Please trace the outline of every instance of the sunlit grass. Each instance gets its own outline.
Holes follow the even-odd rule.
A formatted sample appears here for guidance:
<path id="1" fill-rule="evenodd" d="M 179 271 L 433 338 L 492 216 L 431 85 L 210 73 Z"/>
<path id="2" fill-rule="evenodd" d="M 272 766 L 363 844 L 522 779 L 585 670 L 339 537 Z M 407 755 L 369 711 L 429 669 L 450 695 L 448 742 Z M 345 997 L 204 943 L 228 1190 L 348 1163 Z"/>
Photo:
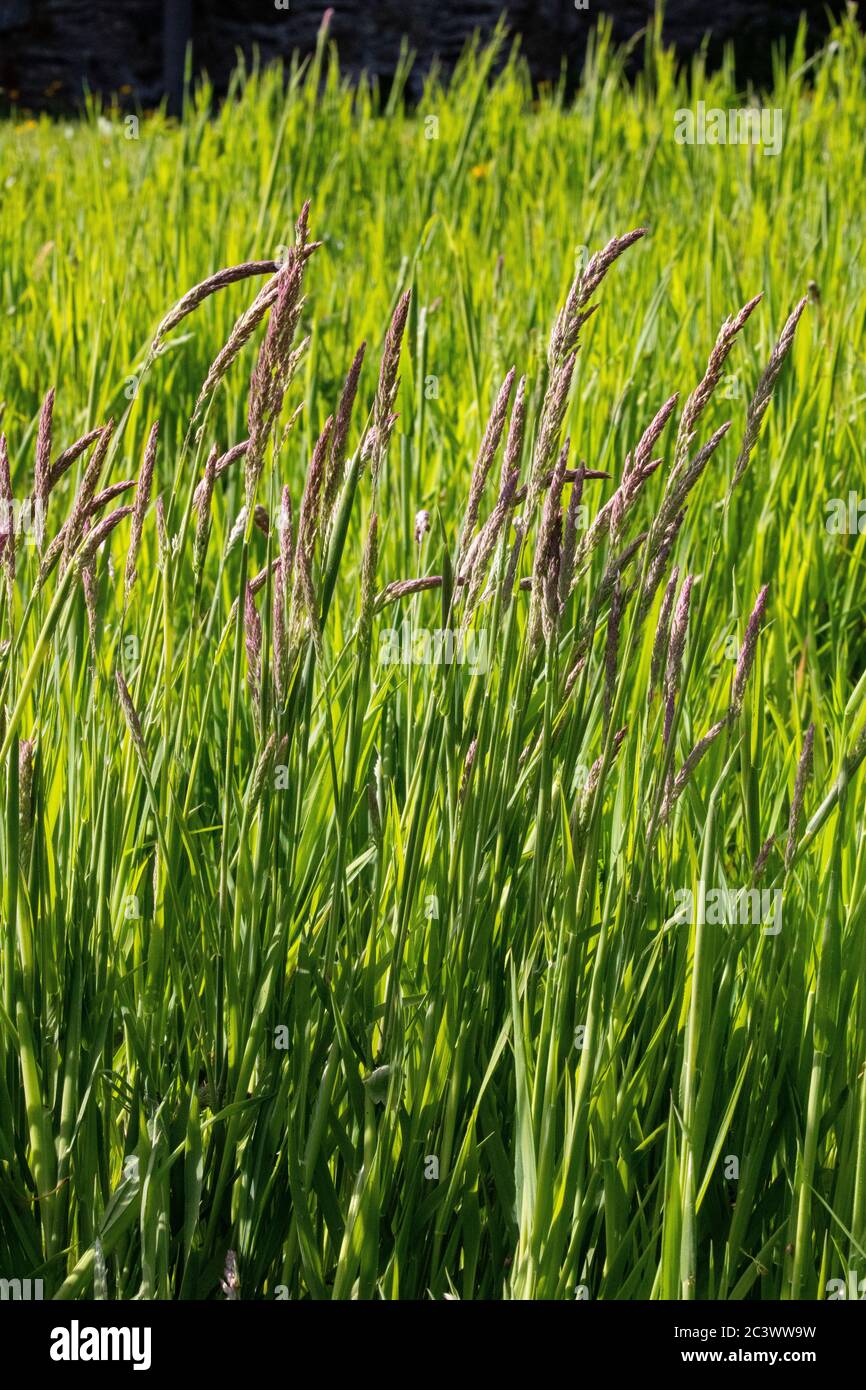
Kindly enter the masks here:
<path id="1" fill-rule="evenodd" d="M 310 68 L 242 74 L 218 111 L 203 89 L 184 123 L 93 108 L 85 119 L 0 126 L 0 403 L 16 499 L 32 492 L 40 403 L 56 387 L 53 455 L 112 416 L 117 425 L 105 483 L 137 478 L 151 421 L 160 420 L 155 482 L 179 547 L 161 553 L 151 507 L 127 607 L 123 592 L 129 520 L 122 520 L 96 561 L 93 642 L 78 574 L 61 563 L 40 589 L 38 548 L 19 543 L 15 592 L 0 601 L 4 826 L 0 1035 L 0 1277 L 43 1276 L 52 1295 L 92 1297 L 101 1258 L 108 1297 L 217 1297 L 228 1250 L 236 1250 L 242 1297 L 535 1298 L 824 1297 L 828 1279 L 866 1274 L 866 873 L 861 815 L 864 540 L 826 527 L 829 499 L 864 496 L 864 40 L 849 23 L 818 58 L 781 60 L 765 104 L 784 111 L 784 148 L 680 146 L 672 138 L 677 108 L 744 106 L 731 69 L 682 75 L 653 39 L 644 73 L 630 85 L 602 30 L 577 97 L 532 89 L 519 59 L 470 52 L 446 91 L 432 78 L 416 110 L 347 83 L 324 46 Z M 649 528 L 669 487 L 679 415 L 726 317 L 762 291 L 698 427 L 697 448 L 727 419 L 733 425 L 692 493 L 660 590 L 642 623 L 633 598 L 623 612 L 615 681 L 605 690 L 608 538 L 587 559 L 552 639 L 530 643 L 530 593 L 503 598 L 504 550 L 469 625 L 487 641 L 486 667 L 380 664 L 384 628 L 457 626 L 467 614 L 454 579 L 471 469 L 496 395 L 510 367 L 527 376 L 526 484 L 547 382 L 549 330 L 585 255 L 638 225 L 650 230 L 610 268 L 582 337 L 562 430 L 577 462 L 611 475 L 584 486 L 589 521 L 610 498 L 645 427 L 674 390 L 680 405 L 654 451 L 664 459 L 627 517 L 623 546 Z M 310 334 L 281 417 L 304 408 L 257 484 L 272 532 L 234 527 L 245 499 L 242 459 L 217 481 L 201 588 L 194 577 L 192 492 L 209 456 L 248 438 L 247 395 L 261 328 L 214 393 L 199 437 L 187 428 L 209 366 L 263 280 L 245 280 L 210 297 L 148 356 L 155 327 L 183 292 L 224 265 L 284 256 L 306 197 L 315 239 L 296 342 Z M 280 487 L 289 484 L 296 525 L 313 448 L 362 339 L 368 346 L 346 452 L 355 459 L 312 573 L 324 625 L 320 646 L 305 629 L 283 698 L 272 692 L 271 582 L 257 599 L 266 656 L 258 710 L 248 684 L 243 584 L 277 554 Z M 648 686 L 658 606 L 672 564 L 696 578 L 671 742 Z M 679 892 L 746 887 L 771 836 L 762 889 L 782 892 L 782 931 L 675 920 Z M 376 497 L 359 459 L 390 315 L 410 288 L 395 426 Z M 747 473 L 728 495 L 749 402 L 787 317 L 810 294 Z M 374 505 L 379 521 L 376 589 L 423 574 L 442 583 L 360 617 L 362 560 Z M 741 714 L 727 721 L 732 677 L 756 594 L 771 591 Z M 663 825 L 653 830 L 670 771 L 718 719 L 727 722 Z M 817 731 L 798 854 L 783 863 L 798 763 L 809 724 Z M 83 458 L 50 495 L 47 538 L 69 514 Z M 116 692 L 119 670 L 143 729 L 140 743 Z M 531 576 L 540 496 L 519 572 Z M 480 513 L 488 518 L 500 483 L 496 458 Z M 588 769 L 603 758 L 598 790 L 581 801 Z M 624 587 L 643 576 L 645 547 L 624 572 Z"/>

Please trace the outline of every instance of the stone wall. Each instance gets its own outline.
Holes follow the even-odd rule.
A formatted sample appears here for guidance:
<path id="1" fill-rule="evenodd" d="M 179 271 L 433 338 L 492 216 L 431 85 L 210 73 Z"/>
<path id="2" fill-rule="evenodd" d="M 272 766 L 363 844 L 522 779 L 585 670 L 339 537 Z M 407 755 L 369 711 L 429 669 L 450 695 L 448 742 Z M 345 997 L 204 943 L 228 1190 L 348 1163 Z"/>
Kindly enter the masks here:
<path id="1" fill-rule="evenodd" d="M 0 86 L 24 107 L 69 106 L 79 101 L 85 83 L 94 91 L 117 92 L 148 107 L 177 82 L 185 31 L 192 37 L 195 63 L 207 68 L 219 88 L 224 85 L 239 47 L 248 54 L 257 46 L 265 58 L 311 51 L 325 7 L 321 0 L 288 0 L 288 8 L 276 8 L 283 0 L 252 0 L 244 5 L 222 0 L 136 0 L 121 4 L 114 0 L 0 0 Z M 564 58 L 572 79 L 579 73 L 588 31 L 601 11 L 612 17 L 616 39 L 626 41 L 646 25 L 654 10 L 653 0 L 588 0 L 588 9 L 577 9 L 573 0 L 419 0 L 336 0 L 331 26 L 345 69 L 357 73 L 364 69 L 388 83 L 405 33 L 418 56 L 414 90 L 435 55 L 450 66 L 475 28 L 488 33 L 504 10 L 538 80 L 557 78 Z M 813 44 L 826 32 L 826 0 L 667 0 L 665 34 L 686 58 L 711 29 L 710 56 L 716 56 L 726 40 L 735 43 L 742 77 L 759 81 L 769 75 L 771 41 L 794 34 L 800 12 L 806 12 Z"/>

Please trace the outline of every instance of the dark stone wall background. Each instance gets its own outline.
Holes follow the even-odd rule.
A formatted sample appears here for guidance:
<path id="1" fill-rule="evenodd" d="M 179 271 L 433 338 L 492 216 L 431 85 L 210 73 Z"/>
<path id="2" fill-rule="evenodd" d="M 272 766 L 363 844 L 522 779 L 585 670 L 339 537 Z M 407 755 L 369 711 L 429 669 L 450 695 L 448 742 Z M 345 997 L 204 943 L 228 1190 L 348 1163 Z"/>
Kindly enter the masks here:
<path id="1" fill-rule="evenodd" d="M 219 90 L 224 87 L 239 48 L 249 55 L 256 45 L 265 59 L 312 50 L 326 5 L 319 0 L 288 0 L 289 9 L 278 9 L 274 0 L 252 0 L 244 5 L 223 0 L 0 0 L 0 82 L 5 98 L 25 107 L 65 109 L 79 102 L 85 82 L 94 92 L 121 93 L 121 100 L 150 107 L 179 85 L 185 34 L 192 38 L 195 67 L 206 67 Z M 366 70 L 388 84 L 405 34 L 418 55 L 413 90 L 436 55 L 450 67 L 475 28 L 489 32 L 504 11 L 512 31 L 520 34 L 535 80 L 557 78 L 564 57 L 572 80 L 579 74 L 588 34 L 601 11 L 611 16 L 617 41 L 627 41 L 648 23 L 655 8 L 653 0 L 589 0 L 588 10 L 576 10 L 574 0 L 419 0 L 336 0 L 330 28 L 345 69 L 355 73 Z M 734 42 L 741 81 L 761 82 L 770 76 L 772 42 L 792 39 L 801 12 L 808 16 L 810 47 L 820 42 L 828 28 L 827 11 L 844 8 L 840 0 L 673 0 L 665 6 L 665 35 L 686 59 L 709 33 L 711 61 L 717 60 L 726 41 Z"/>

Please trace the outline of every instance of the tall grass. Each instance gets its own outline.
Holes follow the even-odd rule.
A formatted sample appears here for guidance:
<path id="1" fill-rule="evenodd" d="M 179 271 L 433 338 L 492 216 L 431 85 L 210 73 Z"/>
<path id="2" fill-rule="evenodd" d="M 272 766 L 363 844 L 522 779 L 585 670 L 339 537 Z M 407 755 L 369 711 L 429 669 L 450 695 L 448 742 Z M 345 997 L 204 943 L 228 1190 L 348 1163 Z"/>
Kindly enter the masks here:
<path id="1" fill-rule="evenodd" d="M 866 943 L 860 765 L 864 756 L 863 538 L 826 528 L 827 500 L 863 489 L 863 39 L 848 21 L 818 58 L 779 60 L 767 103 L 785 111 L 784 151 L 677 146 L 673 111 L 694 101 L 741 106 L 730 67 L 679 75 L 654 34 L 635 84 L 600 29 L 578 95 L 532 90 L 516 55 L 493 77 L 494 50 L 469 52 L 447 89 L 431 78 L 417 111 L 345 83 L 324 41 L 310 66 L 241 74 L 216 117 L 205 88 L 180 126 L 151 113 L 129 140 L 119 112 L 2 127 L 0 394 L 9 458 L 2 533 L 2 999 L 0 1003 L 0 1277 L 41 1277 L 55 1297 L 206 1298 L 331 1298 L 824 1298 L 829 1279 L 866 1274 Z M 714 922 L 711 895 L 757 888 L 781 906 L 778 920 Z M 486 661 L 402 662 L 403 644 L 438 628 Z M 221 267 L 251 262 L 181 317 L 165 311 Z"/>

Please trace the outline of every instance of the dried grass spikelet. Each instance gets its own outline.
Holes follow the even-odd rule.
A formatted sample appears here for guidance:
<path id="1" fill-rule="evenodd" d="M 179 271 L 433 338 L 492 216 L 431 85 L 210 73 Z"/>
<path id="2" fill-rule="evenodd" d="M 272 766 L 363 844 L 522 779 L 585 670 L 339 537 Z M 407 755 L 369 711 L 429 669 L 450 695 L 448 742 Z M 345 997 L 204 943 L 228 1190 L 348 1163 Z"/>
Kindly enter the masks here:
<path id="1" fill-rule="evenodd" d="M 374 402 L 372 423 L 362 451 L 362 457 L 369 458 L 374 489 L 378 486 L 379 475 L 388 447 L 392 430 L 397 417 L 393 410 L 399 386 L 398 370 L 402 341 L 407 320 L 412 291 L 407 290 L 400 297 L 387 332 L 381 358 L 377 390 Z"/>
<path id="2" fill-rule="evenodd" d="M 603 753 L 593 763 L 570 818 L 569 826 L 573 845 L 577 848 L 585 836 L 588 827 L 591 808 L 599 783 L 604 762 Z M 627 725 L 617 730 L 614 735 L 611 756 L 611 766 L 614 762 L 629 730 Z"/>
<path id="3" fill-rule="evenodd" d="M 76 441 L 58 456 L 48 472 L 47 491 L 49 495 L 63 475 L 76 460 L 93 444 L 99 439 L 105 426 L 100 426 L 87 433 Z"/>
<path id="4" fill-rule="evenodd" d="M 566 439 L 557 459 L 552 480 L 544 500 L 532 568 L 530 610 L 527 636 L 531 652 L 537 650 L 543 637 L 548 642 L 555 631 L 559 615 L 558 584 L 562 534 L 561 500 L 571 439 Z"/>
<path id="5" fill-rule="evenodd" d="M 440 587 L 442 583 L 442 576 L 434 575 L 405 580 L 391 581 L 376 595 L 374 602 L 374 612 L 378 612 L 390 604 L 403 598 Z"/>
<path id="6" fill-rule="evenodd" d="M 334 416 L 329 416 L 325 422 L 313 450 L 301 503 L 298 532 L 298 549 L 303 548 L 311 557 L 321 531 L 323 494 L 331 435 L 334 427 Z"/>
<path id="7" fill-rule="evenodd" d="M 525 509 L 521 523 L 514 522 L 516 537 L 507 563 L 503 595 L 505 604 L 510 603 L 524 542 L 529 530 L 541 495 L 545 488 L 557 487 L 556 509 L 558 517 L 561 492 L 566 479 L 566 472 L 560 465 L 559 457 L 553 469 L 554 457 L 560 453 L 559 443 L 576 356 L 573 352 L 563 363 L 551 369 L 541 409 L 541 415 L 526 489 L 517 491 L 514 498 L 525 500 Z M 547 520 L 540 522 L 537 545 L 543 545 L 548 569 L 553 542 L 551 528 L 554 523 L 548 511 Z M 537 649 L 543 628 L 541 609 L 537 606 L 530 611 L 530 627 L 531 645 Z M 555 522 L 558 537 L 556 566 L 558 571 L 558 549 L 561 538 L 561 519 Z M 532 567 L 541 563 L 537 548 Z M 547 576 L 547 567 L 544 580 L 537 574 L 543 589 Z M 533 581 L 528 587 L 535 590 Z"/>
<path id="8" fill-rule="evenodd" d="M 19 794 L 18 808 L 19 830 L 19 859 L 24 875 L 28 873 L 31 855 L 33 836 L 33 770 L 34 744 L 32 740 L 23 739 L 19 741 Z"/>
<path id="9" fill-rule="evenodd" d="M 234 521 L 227 538 L 224 551 L 224 561 L 241 542 L 246 534 L 248 511 L 247 505 L 243 505 Z M 270 519 L 266 509 L 261 504 L 257 504 L 252 508 L 253 524 L 266 538 L 269 534 L 270 530 Z"/>
<path id="10" fill-rule="evenodd" d="M 86 611 L 92 671 L 96 670 L 98 658 L 97 647 L 98 618 L 96 588 L 95 563 L 92 557 L 85 562 L 78 556 L 75 563 L 82 587 Z M 85 522 L 85 542 L 88 535 L 89 523 Z"/>
<path id="11" fill-rule="evenodd" d="M 108 486 L 95 495 L 88 504 L 84 513 L 85 528 L 99 512 L 109 503 L 136 485 L 136 479 L 127 479 Z M 42 586 L 58 562 L 63 552 L 69 532 L 69 520 L 66 521 L 45 550 L 38 576 L 38 586 Z"/>
<path id="12" fill-rule="evenodd" d="M 193 548 L 193 572 L 197 590 L 201 585 L 210 531 L 212 498 L 217 475 L 218 459 L 215 445 L 209 455 L 205 466 L 204 477 L 194 497 L 194 504 L 196 508 L 196 523 Z"/>
<path id="13" fill-rule="evenodd" d="M 120 699 L 122 710 L 134 744 L 141 756 L 146 759 L 146 751 L 141 724 L 124 677 L 119 670 L 115 670 L 115 679 Z"/>
<path id="14" fill-rule="evenodd" d="M 815 729 L 815 724 L 811 723 L 807 728 L 798 765 L 788 824 L 788 832 L 784 859 L 785 871 L 789 871 L 795 858 L 799 831 L 799 825 L 802 814 L 805 790 L 812 773 Z"/>
<path id="15" fill-rule="evenodd" d="M 565 694 L 569 695 L 583 667 L 587 651 L 595 632 L 600 614 L 604 611 L 605 606 L 611 603 L 617 585 L 622 588 L 621 608 L 623 612 L 636 588 L 638 580 L 628 587 L 624 587 L 624 575 L 627 568 L 645 545 L 647 533 L 640 533 L 626 544 L 621 551 L 611 556 L 592 594 L 588 610 L 578 631 L 571 660 L 573 664 L 566 681 Z"/>
<path id="16" fill-rule="evenodd" d="M 304 268 L 310 247 L 305 244 L 309 207 L 308 201 L 304 206 L 298 221 L 296 245 L 290 252 L 277 277 L 277 292 L 271 309 L 267 328 L 251 378 L 248 403 L 248 419 L 249 439 L 245 459 L 245 485 L 247 506 L 251 508 L 264 461 L 265 448 L 281 413 L 285 393 L 303 348 L 292 352 L 292 345 L 303 305 L 302 291 Z"/>
<path id="17" fill-rule="evenodd" d="M 218 479 L 236 462 L 245 456 L 248 450 L 250 441 L 247 439 L 235 445 L 223 454 L 215 458 L 214 469 L 214 482 Z M 193 505 L 198 511 L 206 483 L 204 476 L 197 486 L 193 495 Z"/>
<path id="18" fill-rule="evenodd" d="M 515 539 L 509 554 L 503 582 L 503 604 L 507 606 L 511 601 L 513 594 L 522 547 L 528 530 L 527 521 L 521 516 L 512 517 L 512 523 L 515 533 Z"/>
<path id="19" fill-rule="evenodd" d="M 618 577 L 615 583 L 611 600 L 608 618 L 604 661 L 605 675 L 603 701 L 603 731 L 606 736 L 614 706 L 621 622 L 624 606 L 624 596 L 621 582 Z"/>
<path id="20" fill-rule="evenodd" d="M 659 543 L 673 521 L 682 509 L 690 493 L 698 482 L 711 458 L 731 427 L 731 421 L 722 424 L 699 450 L 692 460 L 682 467 L 676 477 L 669 477 L 664 496 L 653 523 L 653 535 Z"/>
<path id="21" fill-rule="evenodd" d="M 573 352 L 563 363 L 552 370 L 541 408 L 541 418 L 535 444 L 527 489 L 525 512 L 528 522 L 532 521 L 537 503 L 544 488 L 546 475 L 551 468 L 559 449 L 559 444 L 571 382 L 576 361 L 576 356 Z"/>
<path id="22" fill-rule="evenodd" d="M 617 659 L 621 619 L 638 581 L 626 589 L 623 579 L 625 569 L 645 543 L 647 534 L 641 534 L 619 549 L 626 520 L 646 481 L 662 461 L 650 457 L 652 447 L 670 415 L 675 397 L 661 408 L 645 431 L 635 450 L 626 456 L 620 484 L 578 541 L 577 514 L 581 501 L 584 482 L 590 478 L 607 478 L 609 474 L 581 466 L 574 476 L 575 484 L 566 517 L 559 577 L 559 606 L 563 609 L 570 593 L 576 588 L 587 571 L 592 553 L 606 536 L 608 543 L 608 558 L 600 580 L 595 585 L 587 612 L 578 630 L 565 687 L 566 696 L 570 695 L 580 673 L 600 615 L 608 604 L 606 655 L 607 687 L 606 706 L 609 715 L 612 711 L 610 684 L 612 665 Z"/>
<path id="23" fill-rule="evenodd" d="M 676 697 L 679 689 L 688 624 L 691 594 L 694 583 L 694 576 L 687 576 L 684 581 L 673 613 L 663 685 L 664 721 L 664 743 L 669 741 L 673 720 Z"/>
<path id="24" fill-rule="evenodd" d="M 54 388 L 50 388 L 45 397 L 41 408 L 37 432 L 34 489 L 33 499 L 35 532 L 38 550 L 42 549 L 49 491 L 50 461 L 52 441 L 52 422 L 55 393 Z"/>
<path id="25" fill-rule="evenodd" d="M 293 594 L 289 646 L 293 650 L 302 639 L 306 629 L 312 641 L 317 655 L 320 659 L 323 651 L 321 627 L 319 617 L 319 605 L 312 565 L 312 557 L 304 550 L 299 548 L 296 554 L 295 569 L 295 583 Z"/>
<path id="26" fill-rule="evenodd" d="M 675 566 L 668 581 L 659 614 L 652 652 L 648 696 L 648 702 L 651 702 L 659 683 L 666 658 L 668 648 L 673 607 L 680 574 L 679 567 Z"/>
<path id="27" fill-rule="evenodd" d="M 504 531 L 513 508 L 519 474 L 519 469 L 515 468 L 503 482 L 502 489 L 491 513 L 469 548 L 464 560 L 463 578 L 468 586 L 465 604 L 466 618 L 470 615 L 477 604 L 486 580 L 490 561 L 500 536 Z"/>
<path id="28" fill-rule="evenodd" d="M 65 535 L 61 560 L 64 570 L 71 556 L 77 547 L 94 493 L 103 469 L 114 427 L 114 420 L 109 420 L 102 430 L 90 460 L 86 468 L 65 527 Z"/>
<path id="29" fill-rule="evenodd" d="M 798 323 L 808 300 L 806 295 L 798 304 L 788 319 L 774 348 L 748 408 L 744 434 L 728 493 L 728 499 L 741 480 L 747 468 L 753 451 L 782 366 L 791 348 Z"/>
<path id="30" fill-rule="evenodd" d="M 752 883 L 757 884 L 764 874 L 771 852 L 775 845 L 775 837 L 771 835 L 764 842 L 760 849 L 755 861 L 752 871 Z"/>
<path id="31" fill-rule="evenodd" d="M 494 403 L 471 474 L 469 494 L 461 532 L 461 538 L 458 559 L 458 570 L 462 569 L 464 559 L 472 541 L 483 491 L 503 434 L 515 373 L 513 366 L 507 374 Z"/>
<path id="32" fill-rule="evenodd" d="M 518 382 L 514 397 L 500 476 L 500 493 L 504 490 L 508 480 L 515 471 L 519 476 L 525 429 L 526 397 L 526 378 L 523 374 Z"/>
<path id="33" fill-rule="evenodd" d="M 288 668 L 288 645 L 284 593 L 281 577 L 282 564 L 278 558 L 275 568 L 275 580 L 272 592 L 272 630 L 273 660 L 272 667 L 275 694 L 278 702 L 282 701 L 287 692 Z"/>
<path id="34" fill-rule="evenodd" d="M 240 1297 L 240 1280 L 236 1253 L 232 1250 L 228 1250 L 226 1254 L 224 1272 L 219 1284 L 227 1300 L 236 1302 Z"/>
<path id="35" fill-rule="evenodd" d="M 654 447 L 665 428 L 675 408 L 679 398 L 679 392 L 674 392 L 662 405 L 648 425 L 635 448 L 632 461 L 624 472 L 628 473 L 635 471 L 642 473 L 649 465 Z"/>
<path id="36" fill-rule="evenodd" d="M 244 627 L 248 685 L 256 707 L 260 704 L 261 688 L 260 678 L 262 649 L 262 624 L 255 605 L 254 595 L 248 582 L 245 589 Z"/>
<path id="37" fill-rule="evenodd" d="M 293 648 L 301 638 L 305 619 L 318 650 L 320 646 L 319 613 L 313 573 L 316 542 L 320 531 L 322 494 L 330 439 L 334 421 L 332 416 L 327 419 L 314 447 L 302 497 L 294 559 L 294 581 L 292 593 L 290 634 L 289 645 Z"/>
<path id="38" fill-rule="evenodd" d="M 358 627 L 358 644 L 362 661 L 368 660 L 372 626 L 372 621 L 375 608 L 375 585 L 378 560 L 378 516 L 374 511 L 370 517 L 362 562 L 360 611 Z"/>
<path id="39" fill-rule="evenodd" d="M 265 449 L 282 407 L 285 377 L 291 354 L 291 346 L 300 310 L 302 265 L 289 261 L 281 273 L 277 296 L 271 311 L 267 330 L 251 378 L 248 407 L 249 442 L 245 457 L 245 490 L 247 507 L 252 507 L 258 482 L 264 463 Z"/>
<path id="40" fill-rule="evenodd" d="M 278 702 L 288 693 L 289 646 L 288 642 L 289 610 L 291 599 L 294 562 L 294 546 L 291 497 L 288 485 L 284 485 L 281 496 L 281 504 L 277 522 L 279 553 L 276 561 L 272 600 L 273 659 L 274 684 Z"/>
<path id="41" fill-rule="evenodd" d="M 133 507 L 131 531 L 124 580 L 124 608 L 127 603 L 137 577 L 136 564 L 142 537 L 145 516 L 149 502 L 155 464 L 159 425 L 157 420 L 152 426 L 149 434 L 139 475 Z"/>
<path id="42" fill-rule="evenodd" d="M 464 762 L 458 794 L 458 804 L 462 807 L 465 801 L 473 768 L 477 757 L 478 743 L 477 737 L 472 738 Z"/>
<path id="43" fill-rule="evenodd" d="M 257 595 L 266 584 L 269 574 L 273 574 L 276 570 L 279 564 L 279 557 L 274 557 L 265 567 L 249 580 L 249 585 L 253 595 Z M 236 616 L 236 611 L 237 599 L 234 600 L 235 606 L 232 611 L 234 616 Z"/>
<path id="44" fill-rule="evenodd" d="M 265 784 L 273 766 L 278 745 L 278 739 L 276 733 L 271 733 L 260 753 L 255 764 L 249 790 L 248 805 L 248 814 L 253 814 L 261 799 Z"/>
<path id="45" fill-rule="evenodd" d="M 664 402 L 645 430 L 633 452 L 627 455 L 620 484 L 609 500 L 598 512 L 578 544 L 575 556 L 571 584 L 572 589 L 584 573 L 594 551 L 606 537 L 614 548 L 625 521 L 635 506 L 645 484 L 658 468 L 663 460 L 651 457 L 653 448 L 671 416 L 678 398 L 676 393 Z M 616 522 L 613 535 L 611 531 L 611 522 Z"/>
<path id="46" fill-rule="evenodd" d="M 164 337 L 207 298 L 222 289 L 241 280 L 261 275 L 279 275 L 282 268 L 279 262 L 273 259 L 257 261 L 251 261 L 222 269 L 190 289 L 182 297 L 165 316 L 156 330 L 151 346 L 151 353 L 158 351 Z M 305 260 L 321 243 L 311 243 L 303 247 L 299 259 Z"/>
<path id="47" fill-rule="evenodd" d="M 728 717 L 733 723 L 741 714 L 746 687 L 755 657 L 758 637 L 762 624 L 769 593 L 769 585 L 765 584 L 759 592 L 755 604 L 748 620 L 733 679 Z"/>
<path id="48" fill-rule="evenodd" d="M 726 720 L 722 719 L 713 725 L 709 731 L 697 742 L 685 760 L 681 768 L 674 778 L 670 779 L 664 795 L 660 813 L 662 823 L 668 819 L 674 806 L 690 780 L 695 770 L 706 753 L 726 726 Z"/>
<path id="49" fill-rule="evenodd" d="M 416 545 L 420 547 L 423 543 L 425 537 L 430 530 L 430 514 L 428 509 L 421 509 L 416 512 L 413 531 L 414 540 Z"/>
<path id="50" fill-rule="evenodd" d="M 248 581 L 248 587 L 253 597 L 257 596 L 265 586 L 269 577 L 277 574 L 280 561 L 278 557 L 273 557 L 265 566 Z M 236 596 L 233 600 L 228 618 L 226 622 L 226 630 L 232 630 L 236 625 L 240 599 Z M 246 591 L 244 591 L 244 603 L 246 603 Z"/>
<path id="51" fill-rule="evenodd" d="M 5 434 L 0 433 L 0 556 L 6 577 L 7 586 L 10 590 L 15 578 L 15 551 L 14 500 L 11 479 L 7 442 Z"/>
<path id="52" fill-rule="evenodd" d="M 290 600 L 293 576 L 295 547 L 293 529 L 293 515 L 290 488 L 284 484 L 281 495 L 281 505 L 278 520 L 279 553 L 280 565 L 280 580 L 283 592 L 284 603 L 287 610 Z"/>
<path id="53" fill-rule="evenodd" d="M 322 494 L 323 534 L 328 532 L 343 475 L 347 443 L 355 401 L 367 344 L 362 341 L 355 355 L 346 378 L 334 418 L 334 423 L 329 445 Z"/>
<path id="54" fill-rule="evenodd" d="M 76 556 L 75 564 L 82 572 L 93 564 L 98 550 L 121 520 L 133 513 L 133 507 L 128 505 L 116 509 L 98 523 L 94 525 L 88 522 L 87 529 Z"/>
<path id="55" fill-rule="evenodd" d="M 588 307 L 589 301 L 600 285 L 611 265 L 629 247 L 646 234 L 647 228 L 640 227 L 622 236 L 612 238 L 603 249 L 593 254 L 583 269 L 575 276 L 564 305 L 555 322 L 548 349 L 548 362 L 551 370 L 563 363 L 577 348 L 580 330 L 596 307 Z"/>
<path id="56" fill-rule="evenodd" d="M 163 498 L 161 494 L 156 497 L 155 509 L 157 536 L 157 566 L 161 573 L 166 573 L 170 554 L 170 545 L 167 530 L 165 507 Z"/>
<path id="57" fill-rule="evenodd" d="M 251 337 L 276 299 L 280 288 L 280 281 L 278 273 L 263 287 L 252 303 L 237 319 L 225 343 L 212 363 L 198 396 L 191 419 L 196 419 L 206 399 L 216 388 L 225 376 L 242 349 Z"/>
<path id="58" fill-rule="evenodd" d="M 722 325 L 708 360 L 704 376 L 686 401 L 678 429 L 672 473 L 676 473 L 688 454 L 695 437 L 696 425 L 718 384 L 727 359 L 735 340 L 763 296 L 758 294 L 745 304 L 736 315 L 728 317 Z"/>
<path id="59" fill-rule="evenodd" d="M 673 519 L 662 534 L 661 538 L 649 562 L 641 587 L 638 614 L 638 622 L 641 626 L 652 604 L 657 590 L 664 576 L 668 562 L 685 518 L 685 509 L 683 509 Z M 648 544 L 652 544 L 653 532 L 651 528 Z"/>
<path id="60" fill-rule="evenodd" d="M 500 533 L 507 533 L 507 524 L 516 503 L 521 497 L 525 498 L 527 490 L 518 488 L 525 423 L 525 401 L 526 379 L 524 375 L 518 383 L 514 398 L 500 475 L 500 491 L 490 517 L 469 545 L 463 560 L 463 574 L 458 576 L 458 583 L 464 579 L 470 585 L 466 611 L 471 612 L 477 602 L 490 560 Z M 518 556 L 521 539 L 519 534 L 517 538 Z"/>
<path id="61" fill-rule="evenodd" d="M 561 607 L 564 607 L 570 593 L 574 574 L 578 537 L 578 525 L 579 511 L 581 506 L 586 472 L 585 466 L 581 465 L 577 470 L 572 485 L 572 489 L 563 524 L 563 533 L 559 580 L 559 598 Z"/>

